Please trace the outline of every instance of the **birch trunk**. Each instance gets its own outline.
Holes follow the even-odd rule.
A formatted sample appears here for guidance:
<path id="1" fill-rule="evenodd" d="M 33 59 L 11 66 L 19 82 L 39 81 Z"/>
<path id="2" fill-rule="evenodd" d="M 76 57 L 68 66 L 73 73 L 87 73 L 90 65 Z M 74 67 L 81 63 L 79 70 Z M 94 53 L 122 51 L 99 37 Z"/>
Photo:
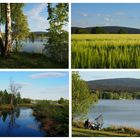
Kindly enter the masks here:
<path id="1" fill-rule="evenodd" d="M 11 14 L 10 3 L 6 3 L 5 5 L 6 9 L 6 19 L 5 32 L 6 36 L 5 45 L 5 56 L 9 56 L 12 48 L 12 43 L 11 28 Z"/>
<path id="2" fill-rule="evenodd" d="M 0 20 L 0 48 L 1 56 L 3 56 L 4 52 L 4 47 L 2 35 L 1 28 L 2 15 L 2 5 L 0 3 L 0 13 L 1 11 Z"/>

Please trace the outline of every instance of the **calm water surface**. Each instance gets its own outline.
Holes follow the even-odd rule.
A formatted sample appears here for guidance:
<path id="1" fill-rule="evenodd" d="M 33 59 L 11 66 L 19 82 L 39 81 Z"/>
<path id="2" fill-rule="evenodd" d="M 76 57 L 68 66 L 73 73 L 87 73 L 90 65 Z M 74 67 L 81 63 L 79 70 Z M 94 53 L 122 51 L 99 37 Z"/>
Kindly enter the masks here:
<path id="1" fill-rule="evenodd" d="M 95 118 L 101 114 L 102 114 L 104 119 L 104 123 L 103 127 L 106 127 L 111 125 L 128 126 L 136 128 L 140 128 L 140 100 L 99 100 L 99 102 L 95 105 L 91 107 L 89 111 L 87 117 L 91 120 L 89 121 L 94 121 Z"/>
<path id="2" fill-rule="evenodd" d="M 29 108 L 19 108 L 14 111 L 4 112 L 1 113 L 0 118 L 0 136 L 7 136 L 7 137 L 11 136 L 16 137 L 20 136 L 23 137 L 27 136 L 30 137 L 30 136 L 35 137 L 41 137 L 46 135 L 45 132 L 44 132 L 39 128 L 40 124 L 39 122 L 35 120 L 35 118 L 32 114 L 33 110 Z"/>
<path id="3" fill-rule="evenodd" d="M 23 46 L 20 51 L 27 52 L 39 53 L 43 53 L 43 49 L 45 48 L 44 45 L 45 43 L 46 45 L 47 39 L 37 39 L 33 41 L 26 40 L 28 41 L 26 41 L 22 42 Z"/>

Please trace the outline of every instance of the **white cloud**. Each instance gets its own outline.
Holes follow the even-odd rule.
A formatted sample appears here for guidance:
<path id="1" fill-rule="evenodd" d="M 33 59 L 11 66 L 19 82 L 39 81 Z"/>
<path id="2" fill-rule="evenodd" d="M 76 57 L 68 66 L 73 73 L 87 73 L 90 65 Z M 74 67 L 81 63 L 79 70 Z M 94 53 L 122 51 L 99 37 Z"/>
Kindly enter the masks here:
<path id="1" fill-rule="evenodd" d="M 85 13 L 80 13 L 81 16 L 86 17 L 89 15 Z"/>
<path id="2" fill-rule="evenodd" d="M 33 79 L 47 78 L 53 78 L 64 77 L 65 75 L 65 73 L 59 72 L 45 72 L 43 73 L 38 73 L 30 75 L 29 77 Z"/>
<path id="3" fill-rule="evenodd" d="M 37 4 L 39 5 L 35 8 L 30 10 L 31 11 L 25 12 L 25 14 L 28 18 L 29 21 L 35 21 L 34 25 L 35 23 L 35 27 L 33 28 L 37 27 L 37 29 L 40 28 L 42 28 L 42 31 L 44 28 L 44 30 L 48 28 L 49 26 L 49 24 L 47 20 L 47 4 Z M 41 12 L 45 9 L 46 9 L 46 17 L 41 16 Z"/>
<path id="4" fill-rule="evenodd" d="M 14 84 L 18 85 L 16 86 L 22 86 L 20 87 L 27 86 L 31 86 L 31 83 L 25 82 L 18 82 Z"/>
<path id="5" fill-rule="evenodd" d="M 116 14 L 117 15 L 121 16 L 126 14 L 125 13 L 124 11 L 117 11 Z"/>
<path id="6" fill-rule="evenodd" d="M 110 21 L 110 18 L 106 18 L 108 17 L 104 18 L 105 21 Z"/>

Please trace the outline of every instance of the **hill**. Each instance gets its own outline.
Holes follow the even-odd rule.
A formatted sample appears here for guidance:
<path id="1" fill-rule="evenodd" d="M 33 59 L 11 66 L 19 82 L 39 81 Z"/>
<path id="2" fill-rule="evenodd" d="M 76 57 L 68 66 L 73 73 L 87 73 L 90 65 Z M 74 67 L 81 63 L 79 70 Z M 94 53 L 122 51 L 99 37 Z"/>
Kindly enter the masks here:
<path id="1" fill-rule="evenodd" d="M 116 91 L 118 92 L 123 91 L 132 92 L 136 92 L 140 91 L 140 79 L 126 78 L 118 78 L 116 79 L 107 79 L 99 80 L 91 81 L 87 81 L 87 83 L 89 86 L 91 90 L 107 91 Z"/>
<path id="2" fill-rule="evenodd" d="M 88 33 L 91 34 L 95 34 L 99 33 L 99 34 L 103 33 L 116 34 L 120 31 L 120 33 L 135 34 L 140 34 L 140 29 L 134 28 L 125 27 L 117 26 L 101 26 L 99 27 L 88 27 L 84 28 L 80 27 L 72 27 L 71 30 L 72 34 L 84 34 Z"/>
<path id="3" fill-rule="evenodd" d="M 34 34 L 37 35 L 48 35 L 48 33 L 44 31 L 38 31 L 34 32 L 29 32 Z"/>

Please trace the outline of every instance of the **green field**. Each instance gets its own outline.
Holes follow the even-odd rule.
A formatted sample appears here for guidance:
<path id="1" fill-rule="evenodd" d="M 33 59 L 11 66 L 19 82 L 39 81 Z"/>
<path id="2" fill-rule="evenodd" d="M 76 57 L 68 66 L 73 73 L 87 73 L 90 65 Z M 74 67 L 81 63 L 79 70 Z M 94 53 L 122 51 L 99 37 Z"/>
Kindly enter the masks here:
<path id="1" fill-rule="evenodd" d="M 72 34 L 72 68 L 140 68 L 140 35 L 136 34 L 91 34 Z"/>

